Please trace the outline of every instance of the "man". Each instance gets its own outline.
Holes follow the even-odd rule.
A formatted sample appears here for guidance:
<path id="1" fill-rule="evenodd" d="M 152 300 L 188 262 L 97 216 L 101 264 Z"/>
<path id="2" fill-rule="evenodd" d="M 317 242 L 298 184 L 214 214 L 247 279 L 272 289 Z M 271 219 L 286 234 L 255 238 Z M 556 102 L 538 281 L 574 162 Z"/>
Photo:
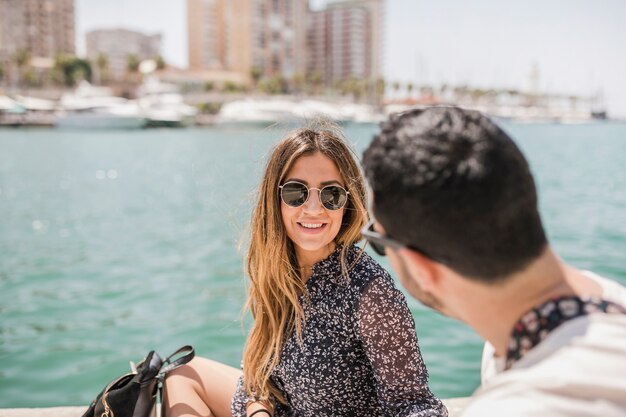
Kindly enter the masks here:
<path id="1" fill-rule="evenodd" d="M 427 305 L 467 323 L 494 347 L 496 355 L 504 358 L 504 370 L 477 391 L 463 416 L 626 416 L 626 309 L 602 298 L 577 296 L 593 291 L 576 291 L 570 283 L 580 281 L 580 271 L 564 264 L 548 244 L 538 211 L 535 185 L 526 160 L 511 139 L 486 117 L 477 112 L 451 107 L 434 107 L 424 110 L 414 110 L 391 116 L 364 154 L 363 164 L 373 192 L 373 214 L 377 221 L 362 231 L 375 249 L 387 254 L 402 283 L 412 295 Z"/>

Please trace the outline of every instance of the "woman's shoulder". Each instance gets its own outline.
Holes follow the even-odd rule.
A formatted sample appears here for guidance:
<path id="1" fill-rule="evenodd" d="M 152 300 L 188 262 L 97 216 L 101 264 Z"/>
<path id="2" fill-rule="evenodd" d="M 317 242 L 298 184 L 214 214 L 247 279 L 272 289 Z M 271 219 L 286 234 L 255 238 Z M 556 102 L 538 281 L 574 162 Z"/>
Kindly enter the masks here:
<path id="1" fill-rule="evenodd" d="M 349 249 L 347 258 L 347 262 L 349 270 L 350 285 L 361 292 L 374 283 L 379 283 L 383 285 L 389 285 L 394 286 L 392 278 L 387 270 L 374 259 L 363 249 L 353 244 Z"/>

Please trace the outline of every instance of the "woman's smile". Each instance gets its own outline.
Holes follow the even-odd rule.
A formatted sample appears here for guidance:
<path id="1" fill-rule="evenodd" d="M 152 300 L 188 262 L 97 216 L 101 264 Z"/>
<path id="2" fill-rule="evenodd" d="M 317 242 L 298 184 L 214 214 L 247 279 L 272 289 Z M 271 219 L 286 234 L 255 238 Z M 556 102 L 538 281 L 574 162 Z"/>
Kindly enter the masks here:
<path id="1" fill-rule="evenodd" d="M 327 225 L 326 223 L 318 222 L 297 222 L 298 226 L 300 226 L 301 231 L 305 233 L 309 233 L 314 234 L 320 233 L 324 230 Z"/>

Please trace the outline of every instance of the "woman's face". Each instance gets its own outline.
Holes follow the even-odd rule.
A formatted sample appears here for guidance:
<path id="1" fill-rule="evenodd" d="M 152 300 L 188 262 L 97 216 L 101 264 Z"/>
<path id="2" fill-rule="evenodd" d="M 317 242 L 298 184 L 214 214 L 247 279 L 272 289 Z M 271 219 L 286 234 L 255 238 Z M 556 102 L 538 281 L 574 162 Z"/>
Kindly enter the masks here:
<path id="1" fill-rule="evenodd" d="M 328 256 L 335 248 L 334 240 L 340 229 L 345 208 L 334 210 L 328 210 L 321 204 L 318 190 L 310 190 L 308 200 L 302 205 L 298 207 L 292 207 L 286 204 L 281 200 L 281 209 L 282 219 L 289 237 L 294 244 L 300 266 L 310 266 Z M 320 189 L 328 185 L 339 185 L 345 188 L 339 172 L 332 160 L 317 151 L 316 153 L 298 158 L 287 174 L 283 184 L 293 180 L 304 184 L 311 188 Z"/>

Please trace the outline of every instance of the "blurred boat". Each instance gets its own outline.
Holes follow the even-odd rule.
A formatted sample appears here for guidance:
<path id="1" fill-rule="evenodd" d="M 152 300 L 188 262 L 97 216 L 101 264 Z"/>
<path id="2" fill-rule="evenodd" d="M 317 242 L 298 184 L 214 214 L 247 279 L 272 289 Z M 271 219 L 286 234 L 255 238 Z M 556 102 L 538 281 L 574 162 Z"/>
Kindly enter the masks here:
<path id="1" fill-rule="evenodd" d="M 147 76 L 139 89 L 139 93 L 138 104 L 146 118 L 148 127 L 180 127 L 194 124 L 198 112 L 196 108 L 185 104 L 177 86 L 173 84 L 163 83 L 153 76 Z"/>
<path id="2" fill-rule="evenodd" d="M 220 111 L 215 120 L 216 125 L 237 125 L 268 126 L 277 123 L 284 123 L 294 121 L 293 102 L 286 100 L 262 100 L 249 98 L 244 100 L 238 100 L 226 103 L 221 107 Z"/>
<path id="3" fill-rule="evenodd" d="M 17 96 L 13 99 L 6 96 L 0 96 L 0 126 L 9 126 L 13 127 L 30 126 L 50 126 L 54 125 L 55 117 L 56 102 L 37 98 L 22 96 Z"/>
<path id="4" fill-rule="evenodd" d="M 341 103 L 328 102 L 310 99 L 304 100 L 274 99 L 250 99 L 238 100 L 224 104 L 216 118 L 215 123 L 219 125 L 243 125 L 266 126 L 276 123 L 291 123 L 312 120 L 319 117 L 329 119 L 339 124 L 356 123 L 376 123 L 382 120 L 382 115 L 375 112 L 373 107 L 365 104 Z"/>
<path id="5" fill-rule="evenodd" d="M 109 88 L 93 86 L 85 81 L 81 81 L 74 92 L 62 95 L 55 125 L 60 128 L 99 129 L 135 129 L 145 127 L 147 119 L 136 102 L 120 97 L 114 96 Z"/>

